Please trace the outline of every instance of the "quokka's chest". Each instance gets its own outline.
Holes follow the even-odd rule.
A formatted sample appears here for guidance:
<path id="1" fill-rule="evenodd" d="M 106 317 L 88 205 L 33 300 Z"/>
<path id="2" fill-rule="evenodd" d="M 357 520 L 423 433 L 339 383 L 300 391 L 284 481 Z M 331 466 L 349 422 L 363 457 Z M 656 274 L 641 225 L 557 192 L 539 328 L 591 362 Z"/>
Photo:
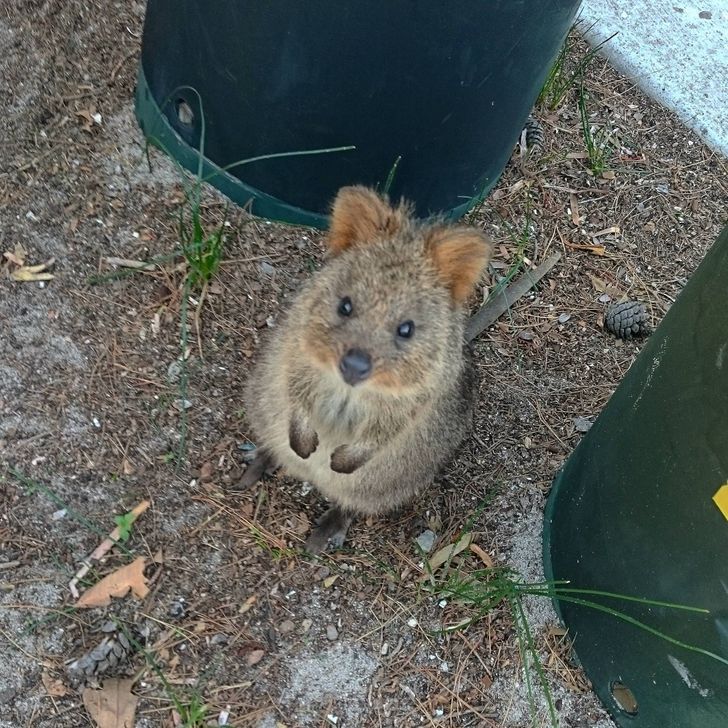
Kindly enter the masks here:
<path id="1" fill-rule="evenodd" d="M 314 428 L 321 438 L 333 441 L 349 441 L 353 438 L 360 438 L 374 415 L 370 407 L 363 406 L 353 392 L 341 391 L 341 388 L 333 389 L 322 388 L 312 393 L 306 404 L 307 414 Z"/>

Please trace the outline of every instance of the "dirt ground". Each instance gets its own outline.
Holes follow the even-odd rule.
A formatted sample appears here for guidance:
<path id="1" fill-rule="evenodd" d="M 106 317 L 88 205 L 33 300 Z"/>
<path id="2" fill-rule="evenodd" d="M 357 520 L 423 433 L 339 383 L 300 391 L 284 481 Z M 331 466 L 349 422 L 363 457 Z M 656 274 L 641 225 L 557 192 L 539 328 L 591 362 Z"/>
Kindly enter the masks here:
<path id="1" fill-rule="evenodd" d="M 89 283 L 90 276 L 114 272 L 104 261 L 109 256 L 138 260 L 167 255 L 178 247 L 177 216 L 184 196 L 175 166 L 156 152 L 148 169 L 131 104 L 144 9 L 143 3 L 9 0 L 0 11 L 0 248 L 35 264 L 55 257 L 54 279 L 43 283 L 11 281 L 12 261 L 5 258 L 0 274 L 0 728 L 92 726 L 69 666 L 109 636 L 133 638 L 100 678 L 132 677 L 137 728 L 183 725 L 177 714 L 205 705 L 196 724 L 248 726 L 475 726 L 523 728 L 532 724 L 513 619 L 503 604 L 462 630 L 441 631 L 474 615 L 472 608 L 429 592 L 415 539 L 428 529 L 436 535 L 433 551 L 454 541 L 470 521 L 476 550 L 464 551 L 450 567 L 466 574 L 490 562 L 515 568 L 526 580 L 540 579 L 541 510 L 555 474 L 634 360 L 641 344 L 616 340 L 602 329 L 606 302 L 624 295 L 647 302 L 653 325 L 658 323 L 726 221 L 727 163 L 599 59 L 586 78 L 593 123 L 609 127 L 615 144 L 606 175 L 589 174 L 573 90 L 557 111 L 536 110 L 546 132 L 542 158 L 523 166 L 517 151 L 502 180 L 472 221 L 495 238 L 496 257 L 481 295 L 524 253 L 526 267 L 559 250 L 563 258 L 541 284 L 477 339 L 476 349 L 483 382 L 474 434 L 440 480 L 410 510 L 354 526 L 346 549 L 318 560 L 300 553 L 306 530 L 326 506 L 308 485 L 273 476 L 243 495 L 234 491 L 249 446 L 241 391 L 261 337 L 324 255 L 320 233 L 253 219 L 238 209 L 230 214 L 221 268 L 188 338 L 188 392 L 180 390 L 181 258 L 169 259 L 150 270 Z M 123 514 L 144 498 L 152 502 L 124 544 L 88 573 L 86 586 L 139 556 L 146 557 L 150 591 L 142 600 L 127 596 L 105 608 L 74 610 L 68 581 Z M 556 617 L 544 601 L 526 605 L 562 727 L 611 726 L 555 628 Z M 208 226 L 221 222 L 225 200 L 206 190 L 203 211 Z M 535 725 L 550 725 L 542 695 Z M 200 299 L 192 297 L 188 316 L 191 324 Z M 185 432 L 183 461 L 174 459 Z"/>

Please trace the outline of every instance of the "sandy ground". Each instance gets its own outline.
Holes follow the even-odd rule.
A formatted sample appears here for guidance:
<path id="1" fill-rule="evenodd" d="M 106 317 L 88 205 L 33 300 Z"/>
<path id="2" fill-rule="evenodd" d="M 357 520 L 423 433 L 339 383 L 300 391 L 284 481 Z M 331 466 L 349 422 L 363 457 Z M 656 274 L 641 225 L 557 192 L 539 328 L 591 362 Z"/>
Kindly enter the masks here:
<path id="1" fill-rule="evenodd" d="M 251 493 L 234 492 L 250 445 L 241 395 L 249 364 L 296 287 L 322 262 L 320 233 L 267 223 L 235 209 L 229 217 L 221 268 L 199 312 L 199 334 L 193 323 L 201 299 L 193 294 L 187 314 L 187 391 L 180 384 L 183 260 L 174 256 L 183 186 L 173 165 L 155 152 L 148 169 L 131 102 L 144 5 L 11 1 L 0 15 L 0 228 L 0 250 L 34 265 L 55 257 L 53 281 L 19 283 L 9 277 L 18 266 L 6 257 L 0 272 L 0 726 L 76 727 L 93 725 L 82 704 L 83 687 L 121 676 L 134 679 L 137 727 L 183 725 L 174 714 L 204 705 L 198 725 L 216 725 L 223 711 L 233 726 L 550 726 L 542 693 L 532 718 L 512 614 L 505 603 L 483 613 L 447 596 L 445 566 L 430 583 L 415 539 L 430 529 L 435 552 L 468 531 L 481 551 L 466 550 L 452 560 L 448 574 L 466 578 L 489 563 L 515 568 L 525 580 L 539 580 L 542 507 L 555 474 L 633 361 L 641 344 L 617 341 L 602 330 L 606 302 L 626 295 L 646 302 L 653 324 L 658 324 L 725 220 L 726 162 L 600 59 L 588 71 L 590 120 L 610 133 L 606 175 L 589 171 L 573 89 L 556 109 L 536 109 L 546 135 L 542 154 L 524 167 L 517 152 L 494 193 L 470 220 L 493 236 L 498 250 L 480 297 L 515 265 L 522 270 L 559 250 L 563 259 L 541 284 L 479 338 L 476 347 L 483 383 L 473 436 L 435 486 L 400 514 L 355 525 L 347 549 L 316 561 L 299 551 L 307 530 L 325 506 L 309 486 L 280 477 L 268 478 Z M 525 606 L 562 727 L 606 727 L 611 724 L 573 660 L 548 602 L 530 601 Z M 150 591 L 142 600 L 126 596 L 101 609 L 75 610 L 67 582 L 122 515 L 144 498 L 152 502 L 125 542 L 88 573 L 84 588 L 139 556 L 145 557 Z M 82 680 L 68 666 L 100 645 L 106 636 L 118 648 L 119 658 Z M 137 260 L 168 256 L 149 271 L 120 276 L 105 262 L 108 255 Z M 205 225 L 221 223 L 225 201 L 209 189 L 202 200 Z"/>

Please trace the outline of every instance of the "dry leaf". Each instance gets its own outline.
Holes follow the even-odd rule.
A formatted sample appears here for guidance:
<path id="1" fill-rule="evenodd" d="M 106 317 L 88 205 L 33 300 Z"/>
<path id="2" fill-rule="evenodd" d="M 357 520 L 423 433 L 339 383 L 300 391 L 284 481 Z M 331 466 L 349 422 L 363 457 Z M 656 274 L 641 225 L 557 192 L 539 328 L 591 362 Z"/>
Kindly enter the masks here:
<path id="1" fill-rule="evenodd" d="M 16 281 L 21 282 L 49 281 L 54 279 L 54 275 L 49 273 L 34 273 L 27 268 L 21 267 L 12 272 L 11 273 L 11 278 Z"/>
<path id="2" fill-rule="evenodd" d="M 605 281 L 598 277 L 590 274 L 589 276 L 591 280 L 592 284 L 596 291 L 600 293 L 604 293 L 607 289 L 607 285 Z"/>
<path id="3" fill-rule="evenodd" d="M 455 543 L 446 546 L 438 550 L 429 560 L 429 569 L 433 572 L 453 557 L 469 547 L 472 540 L 472 533 L 467 533 Z"/>
<path id="4" fill-rule="evenodd" d="M 338 575 L 333 575 L 328 577 L 323 580 L 323 586 L 326 588 L 330 588 L 335 582 L 338 578 Z"/>
<path id="5" fill-rule="evenodd" d="M 11 272 L 11 278 L 20 282 L 45 281 L 54 279 L 54 275 L 46 272 L 48 268 L 52 267 L 56 260 L 52 258 L 45 263 L 31 266 L 22 265 Z M 17 255 L 12 257 L 18 258 Z M 6 257 L 9 255 L 6 253 Z"/>
<path id="6" fill-rule="evenodd" d="M 2 255 L 11 263 L 17 266 L 24 266 L 27 255 L 27 252 L 20 243 L 15 245 L 13 252 L 7 251 Z"/>
<path id="7" fill-rule="evenodd" d="M 76 603 L 77 607 L 91 608 L 110 605 L 111 597 L 124 597 L 130 589 L 137 598 L 143 599 L 149 592 L 144 575 L 145 557 L 140 557 L 128 565 L 120 568 L 105 577 L 85 592 Z"/>
<path id="8" fill-rule="evenodd" d="M 127 458 L 123 458 L 122 463 L 122 473 L 125 475 L 131 475 L 135 473 L 135 468 Z"/>
<path id="9" fill-rule="evenodd" d="M 294 533 L 301 536 L 307 533 L 310 529 L 310 522 L 307 516 L 303 511 L 301 513 L 294 515 L 292 519 L 292 529 Z"/>
<path id="10" fill-rule="evenodd" d="M 41 674 L 41 679 L 48 695 L 54 697 L 62 697 L 68 694 L 68 689 L 61 680 L 52 678 L 48 672 L 44 671 Z"/>
<path id="11" fill-rule="evenodd" d="M 89 715 L 95 722 L 98 728 L 134 728 L 136 706 L 139 699 L 130 692 L 134 680 L 107 679 L 100 690 L 89 688 L 84 689 L 82 695 L 84 705 Z"/>
<path id="12" fill-rule="evenodd" d="M 23 266 L 24 260 L 18 257 L 13 253 L 6 251 L 3 255 L 7 260 L 17 266 Z"/>

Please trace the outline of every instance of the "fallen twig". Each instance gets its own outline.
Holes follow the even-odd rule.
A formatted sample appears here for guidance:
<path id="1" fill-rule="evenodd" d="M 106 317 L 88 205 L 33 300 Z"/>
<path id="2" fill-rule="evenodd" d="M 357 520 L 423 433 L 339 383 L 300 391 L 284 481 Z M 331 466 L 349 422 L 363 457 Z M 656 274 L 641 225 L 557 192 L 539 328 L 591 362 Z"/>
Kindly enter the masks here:
<path id="1" fill-rule="evenodd" d="M 524 273 L 519 280 L 503 289 L 495 292 L 467 322 L 465 334 L 466 341 L 470 342 L 474 339 L 484 330 L 491 325 L 519 299 L 528 293 L 534 285 L 550 271 L 561 258 L 561 253 L 554 253 L 535 269 Z"/>
<path id="2" fill-rule="evenodd" d="M 117 526 L 101 544 L 83 561 L 81 566 L 73 578 L 69 583 L 69 588 L 75 600 L 79 599 L 80 594 L 76 587 L 78 583 L 88 572 L 92 567 L 94 562 L 98 562 L 102 558 L 109 552 L 118 541 L 121 535 L 121 526 Z M 134 522 L 142 513 L 148 509 L 150 502 L 145 500 L 134 507 L 130 513 L 128 525 Z"/>
<path id="3" fill-rule="evenodd" d="M 119 257 L 107 256 L 104 260 L 109 265 L 115 267 L 123 267 L 151 271 L 155 269 L 155 265 L 148 262 L 130 259 L 120 258 Z"/>

